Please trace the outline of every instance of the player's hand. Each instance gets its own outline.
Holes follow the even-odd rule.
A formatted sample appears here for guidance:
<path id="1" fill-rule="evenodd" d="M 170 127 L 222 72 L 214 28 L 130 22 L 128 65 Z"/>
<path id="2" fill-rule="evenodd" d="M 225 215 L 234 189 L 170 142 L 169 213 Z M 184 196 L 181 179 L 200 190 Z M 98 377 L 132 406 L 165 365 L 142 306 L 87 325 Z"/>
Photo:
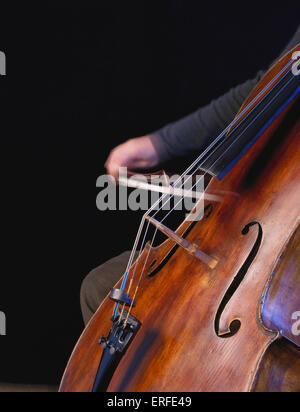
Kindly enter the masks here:
<path id="1" fill-rule="evenodd" d="M 129 170 L 135 170 L 150 169 L 156 167 L 160 162 L 158 154 L 151 140 L 150 135 L 142 137 L 131 139 L 113 149 L 108 158 L 105 164 L 108 174 L 112 176 L 117 180 L 119 176 L 119 169 L 122 167 L 126 168 Z"/>

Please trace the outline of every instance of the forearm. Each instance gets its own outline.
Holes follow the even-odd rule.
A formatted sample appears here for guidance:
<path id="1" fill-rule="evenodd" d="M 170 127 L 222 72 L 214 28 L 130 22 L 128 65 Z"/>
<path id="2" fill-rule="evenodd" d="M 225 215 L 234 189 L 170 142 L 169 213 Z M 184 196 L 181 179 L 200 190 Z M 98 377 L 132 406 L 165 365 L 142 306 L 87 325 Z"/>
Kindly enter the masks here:
<path id="1" fill-rule="evenodd" d="M 244 83 L 232 89 L 226 94 L 188 116 L 176 122 L 170 124 L 155 133 L 153 138 L 153 143 L 156 147 L 162 161 L 165 161 L 175 157 L 188 155 L 193 152 L 200 152 L 206 148 L 232 121 L 246 98 L 263 75 L 263 72 L 259 72 L 255 78 Z"/>

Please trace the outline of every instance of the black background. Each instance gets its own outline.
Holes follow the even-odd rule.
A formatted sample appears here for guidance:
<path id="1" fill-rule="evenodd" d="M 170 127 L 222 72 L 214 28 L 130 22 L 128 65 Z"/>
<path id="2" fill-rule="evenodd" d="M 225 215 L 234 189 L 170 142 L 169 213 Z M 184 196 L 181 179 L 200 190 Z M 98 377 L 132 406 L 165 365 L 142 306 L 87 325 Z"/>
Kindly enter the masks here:
<path id="1" fill-rule="evenodd" d="M 6 53 L 8 75 L 0 78 L 1 102 L 1 269 L 0 308 L 7 315 L 7 337 L 0 337 L 0 381 L 32 383 L 58 383 L 70 353 L 83 327 L 79 304 L 80 284 L 89 270 L 121 252 L 131 248 L 137 231 L 140 215 L 132 212 L 99 212 L 96 208 L 96 178 L 105 172 L 103 165 L 110 150 L 124 140 L 150 132 L 195 110 L 239 83 L 253 76 L 260 68 L 266 68 L 285 46 L 299 24 L 299 7 L 297 3 L 251 2 L 238 3 L 177 0 L 152 1 L 132 0 L 88 3 L 77 1 L 33 7 L 28 4 L 10 9 L 1 6 L 0 23 L 0 49 Z"/>

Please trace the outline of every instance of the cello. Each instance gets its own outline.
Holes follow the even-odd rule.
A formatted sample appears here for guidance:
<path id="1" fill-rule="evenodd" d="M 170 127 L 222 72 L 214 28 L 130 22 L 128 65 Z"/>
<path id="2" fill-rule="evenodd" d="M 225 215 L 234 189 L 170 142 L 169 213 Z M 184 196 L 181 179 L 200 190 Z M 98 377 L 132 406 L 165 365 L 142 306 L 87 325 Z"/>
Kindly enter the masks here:
<path id="1" fill-rule="evenodd" d="M 182 177 L 204 175 L 208 180 L 203 194 L 204 212 L 199 220 L 195 217 L 197 208 L 173 231 L 166 223 L 170 213 L 158 211 L 153 207 L 143 217 L 126 272 L 101 305 L 81 336 L 69 360 L 60 387 L 61 392 L 271 392 L 300 391 L 300 131 L 299 111 L 300 73 L 300 44 L 274 64 L 248 97 L 235 119 L 217 139 L 196 160 L 174 184 L 175 189 L 182 186 Z M 167 239 L 156 245 L 155 240 L 158 233 L 162 233 Z"/>

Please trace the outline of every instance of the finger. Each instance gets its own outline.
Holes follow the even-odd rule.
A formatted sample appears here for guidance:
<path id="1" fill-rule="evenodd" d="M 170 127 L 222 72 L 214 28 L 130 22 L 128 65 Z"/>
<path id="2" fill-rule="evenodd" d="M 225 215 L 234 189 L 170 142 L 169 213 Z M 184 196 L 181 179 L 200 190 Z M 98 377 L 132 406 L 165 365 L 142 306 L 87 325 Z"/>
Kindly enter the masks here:
<path id="1" fill-rule="evenodd" d="M 115 178 L 117 180 L 118 180 L 119 174 L 119 168 L 120 168 L 119 164 L 111 162 L 110 161 L 107 165 L 107 170 L 108 174 Z"/>

